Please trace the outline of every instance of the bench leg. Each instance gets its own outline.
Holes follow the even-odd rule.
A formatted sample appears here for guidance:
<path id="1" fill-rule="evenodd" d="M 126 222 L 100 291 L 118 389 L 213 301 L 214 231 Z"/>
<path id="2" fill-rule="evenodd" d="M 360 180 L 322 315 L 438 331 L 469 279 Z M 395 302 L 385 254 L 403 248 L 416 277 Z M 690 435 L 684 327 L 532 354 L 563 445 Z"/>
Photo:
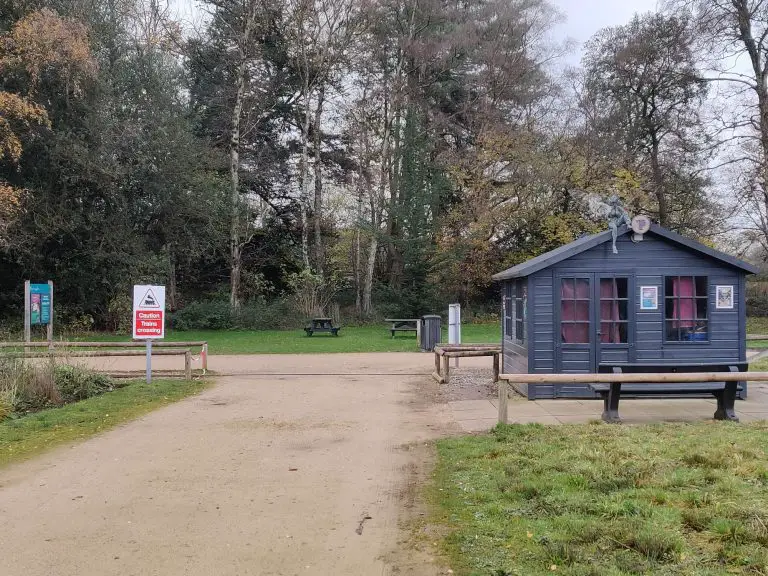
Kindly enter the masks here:
<path id="1" fill-rule="evenodd" d="M 737 422 L 740 421 L 735 412 L 735 403 L 737 392 L 737 388 L 738 382 L 726 382 L 723 390 L 714 393 L 717 400 L 717 409 L 714 415 L 715 420 L 725 420 Z"/>
<path id="2" fill-rule="evenodd" d="M 447 384 L 449 381 L 449 357 L 443 354 L 442 359 L 443 363 L 441 376 L 443 377 L 445 383 Z"/>
<path id="3" fill-rule="evenodd" d="M 605 393 L 603 393 L 604 409 L 602 416 L 602 420 L 608 423 L 620 423 L 621 419 L 618 412 L 621 389 L 621 383 L 610 383 L 610 389 Z"/>

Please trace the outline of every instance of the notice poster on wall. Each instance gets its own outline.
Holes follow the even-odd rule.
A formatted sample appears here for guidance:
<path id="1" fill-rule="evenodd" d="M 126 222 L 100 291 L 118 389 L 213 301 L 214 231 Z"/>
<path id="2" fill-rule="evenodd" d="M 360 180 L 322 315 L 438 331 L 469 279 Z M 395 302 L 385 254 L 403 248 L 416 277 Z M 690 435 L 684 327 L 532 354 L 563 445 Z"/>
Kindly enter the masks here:
<path id="1" fill-rule="evenodd" d="M 732 285 L 728 286 L 717 285 L 716 288 L 716 309 L 734 309 L 734 288 Z"/>
<path id="2" fill-rule="evenodd" d="M 640 288 L 641 310 L 658 310 L 658 286 L 643 286 Z"/>

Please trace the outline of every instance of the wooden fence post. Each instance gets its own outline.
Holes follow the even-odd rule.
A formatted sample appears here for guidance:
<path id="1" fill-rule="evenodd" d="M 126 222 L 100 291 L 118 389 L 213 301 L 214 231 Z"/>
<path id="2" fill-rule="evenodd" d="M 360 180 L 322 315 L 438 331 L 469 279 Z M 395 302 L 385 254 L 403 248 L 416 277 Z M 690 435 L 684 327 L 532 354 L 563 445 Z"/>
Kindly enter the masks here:
<path id="1" fill-rule="evenodd" d="M 206 341 L 202 346 L 201 352 L 202 366 L 204 373 L 207 372 L 208 364 L 208 344 Z"/>
<path id="2" fill-rule="evenodd" d="M 185 362 L 185 378 L 190 381 L 192 377 L 192 363 L 191 350 L 187 349 L 184 356 Z"/>
<path id="3" fill-rule="evenodd" d="M 507 424 L 508 420 L 508 384 L 506 380 L 499 380 L 499 394 L 498 417 L 498 423 Z"/>
<path id="4" fill-rule="evenodd" d="M 493 382 L 499 382 L 500 364 L 500 354 L 496 353 L 493 357 Z"/>

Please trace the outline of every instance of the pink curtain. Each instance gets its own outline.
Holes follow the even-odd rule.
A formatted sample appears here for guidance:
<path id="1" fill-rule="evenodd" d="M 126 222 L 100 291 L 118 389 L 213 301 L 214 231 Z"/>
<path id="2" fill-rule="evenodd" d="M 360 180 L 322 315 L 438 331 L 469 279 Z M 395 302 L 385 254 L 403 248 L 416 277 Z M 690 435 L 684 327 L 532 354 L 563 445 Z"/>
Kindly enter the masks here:
<path id="1" fill-rule="evenodd" d="M 563 343 L 589 343 L 589 323 L 573 324 L 568 322 L 579 321 L 589 322 L 589 281 L 585 279 L 563 279 L 561 283 L 561 334 Z M 583 299 L 574 301 L 574 298 Z"/>
<path id="2" fill-rule="evenodd" d="M 694 286 L 694 279 L 690 277 L 673 278 L 673 296 L 680 297 L 673 300 L 673 328 L 690 328 L 695 326 L 695 309 Z"/>
<path id="3" fill-rule="evenodd" d="M 600 316 L 601 324 L 600 326 L 602 343 L 621 343 L 620 326 L 617 322 L 620 320 L 618 297 L 617 285 L 615 279 L 602 279 L 600 282 Z"/>

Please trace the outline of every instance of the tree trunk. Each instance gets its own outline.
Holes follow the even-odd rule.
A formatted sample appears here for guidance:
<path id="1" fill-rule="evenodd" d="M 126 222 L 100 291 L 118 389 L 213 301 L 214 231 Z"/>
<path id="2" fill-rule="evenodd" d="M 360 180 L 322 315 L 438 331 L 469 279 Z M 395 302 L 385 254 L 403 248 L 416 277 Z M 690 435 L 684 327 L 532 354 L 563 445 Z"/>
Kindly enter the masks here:
<path id="1" fill-rule="evenodd" d="M 313 143 L 314 153 L 314 233 L 315 262 L 316 270 L 322 277 L 324 269 L 324 261 L 325 255 L 322 236 L 322 215 L 323 193 L 322 168 L 321 155 L 322 135 L 321 124 L 325 93 L 325 87 L 321 84 L 317 94 L 317 104 L 315 109 L 314 124 L 314 139 Z"/>
<path id="2" fill-rule="evenodd" d="M 168 247 L 168 281 L 167 308 L 171 311 L 175 311 L 178 307 L 178 296 L 177 287 L 175 251 L 172 245 Z"/>
<path id="3" fill-rule="evenodd" d="M 668 227 L 669 223 L 668 210 L 668 205 L 661 167 L 659 161 L 659 143 L 655 133 L 652 137 L 651 158 L 650 156 L 651 163 L 652 177 L 654 188 L 654 192 L 657 200 L 658 210 L 658 221 L 661 226 Z"/>
<path id="4" fill-rule="evenodd" d="M 372 236 L 368 252 L 368 258 L 363 293 L 363 298 L 362 307 L 364 316 L 370 316 L 373 312 L 371 297 L 377 251 L 378 251 L 378 239 L 375 233 Z"/>
<path id="5" fill-rule="evenodd" d="M 302 261 L 306 269 L 310 269 L 309 250 L 309 228 L 308 217 L 309 189 L 308 148 L 310 117 L 309 96 L 305 91 L 305 111 L 301 137 L 302 139 L 302 154 L 300 164 L 301 202 L 301 221 L 302 225 L 301 240 Z M 305 83 L 305 89 L 308 90 L 308 88 Z"/>
<path id="6" fill-rule="evenodd" d="M 246 64 L 244 55 L 238 67 L 236 99 L 232 115 L 232 128 L 230 142 L 230 166 L 231 188 L 230 192 L 231 208 L 230 249 L 230 281 L 231 285 L 230 304 L 235 311 L 240 308 L 241 260 L 241 218 L 240 212 L 241 206 L 239 188 L 239 174 L 241 117 L 245 90 Z M 250 19 L 246 26 L 246 36 L 250 36 Z"/>
<path id="7" fill-rule="evenodd" d="M 358 184 L 357 205 L 356 230 L 355 241 L 355 257 L 354 264 L 355 286 L 356 299 L 355 306 L 356 314 L 358 318 L 362 316 L 362 290 L 361 249 L 361 234 L 363 195 L 363 186 L 362 182 L 363 176 L 361 169 L 360 180 Z"/>

